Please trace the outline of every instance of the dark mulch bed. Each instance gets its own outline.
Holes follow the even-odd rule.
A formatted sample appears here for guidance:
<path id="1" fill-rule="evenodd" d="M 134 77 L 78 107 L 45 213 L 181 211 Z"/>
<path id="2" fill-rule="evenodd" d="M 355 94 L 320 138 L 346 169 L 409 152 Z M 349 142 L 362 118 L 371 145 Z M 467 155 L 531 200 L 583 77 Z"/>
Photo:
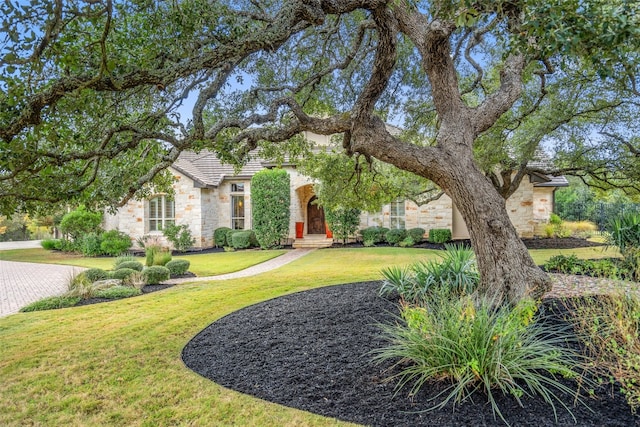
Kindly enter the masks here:
<path id="1" fill-rule="evenodd" d="M 521 239 L 528 249 L 566 249 L 599 246 L 603 246 L 603 244 L 586 240 L 581 238 L 567 237 L 569 238 L 531 238 Z M 423 242 L 412 247 L 416 248 L 442 250 L 445 249 L 444 244 L 439 244 L 427 242 Z M 344 245 L 340 243 L 334 243 L 332 248 L 362 248 L 365 246 L 360 242 L 349 243 Z M 461 244 L 470 247 L 471 245 L 470 240 L 457 240 L 452 243 Z M 377 244 L 376 247 L 382 247 L 393 246 L 388 244 Z"/>
<path id="2" fill-rule="evenodd" d="M 444 385 L 436 382 L 427 384 L 417 396 L 408 399 L 406 390 L 395 394 L 394 384 L 382 381 L 394 371 L 388 371 L 390 363 L 378 366 L 371 363 L 369 352 L 384 345 L 376 325 L 382 322 L 393 322 L 397 309 L 395 303 L 377 296 L 378 282 L 368 282 L 323 288 L 277 298 L 233 313 L 215 322 L 200 333 L 184 348 L 182 356 L 185 364 L 201 375 L 229 388 L 273 402 L 343 420 L 374 426 L 501 426 L 504 422 L 495 419 L 482 394 L 454 409 L 450 406 L 431 412 L 423 412 L 430 404 L 429 400 L 443 390 Z M 640 426 L 640 416 L 633 416 L 617 386 L 605 386 L 595 391 L 598 399 L 587 399 L 591 411 L 582 406 L 572 407 L 576 422 L 564 409 L 558 408 L 557 424 L 550 407 L 537 397 L 527 398 L 521 408 L 510 396 L 498 396 L 498 404 L 512 426 L 541 426 L 564 425 L 595 426 Z M 554 317 L 552 300 L 542 307 L 548 315 L 545 321 L 561 321 L 559 317 Z M 565 396 L 570 405 L 572 396 Z"/>

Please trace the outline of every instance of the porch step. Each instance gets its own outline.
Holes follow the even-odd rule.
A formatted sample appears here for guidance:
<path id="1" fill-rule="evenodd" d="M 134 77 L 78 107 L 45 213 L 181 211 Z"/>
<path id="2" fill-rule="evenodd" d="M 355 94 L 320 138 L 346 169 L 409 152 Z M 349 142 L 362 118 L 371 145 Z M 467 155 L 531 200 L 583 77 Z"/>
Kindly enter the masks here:
<path id="1" fill-rule="evenodd" d="M 307 235 L 300 239 L 297 238 L 293 243 L 293 248 L 324 248 L 331 247 L 333 243 L 333 238 L 328 238 L 324 235 Z"/>

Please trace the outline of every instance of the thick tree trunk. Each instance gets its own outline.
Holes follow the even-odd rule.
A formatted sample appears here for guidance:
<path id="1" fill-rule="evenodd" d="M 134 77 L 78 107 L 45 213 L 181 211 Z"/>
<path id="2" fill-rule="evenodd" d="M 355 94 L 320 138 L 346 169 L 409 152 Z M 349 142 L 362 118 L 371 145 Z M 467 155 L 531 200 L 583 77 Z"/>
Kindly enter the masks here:
<path id="1" fill-rule="evenodd" d="M 538 298 L 551 289 L 551 282 L 549 276 L 536 266 L 508 216 L 505 200 L 500 196 L 488 179 L 470 162 L 460 162 L 455 169 L 451 170 L 452 185 L 445 189 L 459 210 L 467 226 L 476 256 L 481 277 L 480 293 L 496 301 L 505 301 L 515 303 L 526 296 Z"/>

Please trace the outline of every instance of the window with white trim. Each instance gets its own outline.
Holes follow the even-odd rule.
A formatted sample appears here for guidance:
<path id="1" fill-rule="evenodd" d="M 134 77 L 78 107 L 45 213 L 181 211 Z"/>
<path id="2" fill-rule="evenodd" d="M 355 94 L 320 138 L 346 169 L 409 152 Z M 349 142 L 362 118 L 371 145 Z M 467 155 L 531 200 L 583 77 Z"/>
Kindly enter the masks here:
<path id="1" fill-rule="evenodd" d="M 245 201 L 244 190 L 244 183 L 232 183 L 231 186 L 231 228 L 235 230 L 245 230 L 245 207 L 244 205 Z"/>
<path id="2" fill-rule="evenodd" d="M 390 229 L 405 229 L 405 200 L 396 200 L 390 204 Z"/>
<path id="3" fill-rule="evenodd" d="M 166 196 L 162 195 L 153 198 L 148 201 L 148 231 L 159 231 L 168 225 L 175 224 L 175 202 Z"/>

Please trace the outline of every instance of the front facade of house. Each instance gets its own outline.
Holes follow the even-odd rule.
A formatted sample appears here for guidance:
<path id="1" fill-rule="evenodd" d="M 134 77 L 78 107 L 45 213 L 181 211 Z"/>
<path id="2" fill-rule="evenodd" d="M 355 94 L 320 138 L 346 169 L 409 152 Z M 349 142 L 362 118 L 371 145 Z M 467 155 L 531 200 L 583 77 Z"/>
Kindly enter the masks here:
<path id="1" fill-rule="evenodd" d="M 202 248 L 213 247 L 213 231 L 220 226 L 235 229 L 252 229 L 251 177 L 257 172 L 274 165 L 259 159 L 250 160 L 237 174 L 231 166 L 222 164 L 212 152 L 183 153 L 170 170 L 175 179 L 173 200 L 161 194 L 143 201 L 133 200 L 118 210 L 115 215 L 105 215 L 105 230 L 117 229 L 136 239 L 146 236 L 155 236 L 162 241 L 162 227 L 167 224 L 187 224 L 196 241 L 195 246 Z M 451 228 L 454 239 L 468 239 L 466 227 L 458 211 L 446 194 L 437 200 L 421 206 L 409 201 L 400 200 L 383 207 L 378 213 L 363 213 L 360 218 L 360 228 L 379 226 L 408 229 L 418 227 L 428 230 L 434 228 Z M 289 241 L 298 247 L 312 241 L 319 246 L 330 244 L 322 209 L 315 205 L 314 182 L 298 172 L 294 165 L 282 165 L 290 177 L 290 208 Z M 567 185 L 563 177 L 547 177 L 538 175 L 525 178 L 519 188 L 507 201 L 507 209 L 510 217 L 521 237 L 533 237 L 536 225 L 547 222 L 553 208 L 553 194 L 557 187 Z M 328 137 L 317 135 L 306 136 L 321 146 L 329 143 Z"/>

